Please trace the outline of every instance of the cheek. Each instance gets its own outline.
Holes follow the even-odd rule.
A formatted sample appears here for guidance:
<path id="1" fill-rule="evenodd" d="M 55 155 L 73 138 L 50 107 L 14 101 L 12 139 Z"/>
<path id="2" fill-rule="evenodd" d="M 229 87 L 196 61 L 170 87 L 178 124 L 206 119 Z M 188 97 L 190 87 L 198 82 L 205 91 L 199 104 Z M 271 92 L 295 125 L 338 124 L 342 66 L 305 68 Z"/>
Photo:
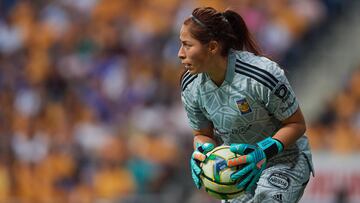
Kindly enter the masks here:
<path id="1" fill-rule="evenodd" d="M 207 66 L 206 67 L 207 61 L 207 55 L 203 53 L 195 56 L 197 57 L 195 58 L 194 59 L 194 64 L 198 70 L 205 71 Z"/>
<path id="2" fill-rule="evenodd" d="M 190 53 L 189 52 L 189 57 L 194 64 L 195 65 L 202 65 L 200 64 L 204 63 L 205 59 L 206 59 L 206 55 L 202 52 L 204 51 L 198 50 L 196 50 L 194 51 Z"/>

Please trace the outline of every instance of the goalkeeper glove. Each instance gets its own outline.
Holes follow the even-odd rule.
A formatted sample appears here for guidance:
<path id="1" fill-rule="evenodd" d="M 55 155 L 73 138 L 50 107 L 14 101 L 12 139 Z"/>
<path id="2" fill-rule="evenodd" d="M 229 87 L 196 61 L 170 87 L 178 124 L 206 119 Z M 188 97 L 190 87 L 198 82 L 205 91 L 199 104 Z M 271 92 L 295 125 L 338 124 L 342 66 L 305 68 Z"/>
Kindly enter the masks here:
<path id="1" fill-rule="evenodd" d="M 259 142 L 255 145 L 247 144 L 231 144 L 230 149 L 234 153 L 242 155 L 240 157 L 232 159 L 228 161 L 228 166 L 231 167 L 242 164 L 246 164 L 242 169 L 232 174 L 231 177 L 234 180 L 240 181 L 237 186 L 239 188 L 244 188 L 248 191 L 252 189 L 252 187 L 256 184 L 260 177 L 262 172 L 266 168 L 267 160 L 274 156 L 283 151 L 283 144 L 279 141 L 270 137 L 269 137 Z"/>
<path id="2" fill-rule="evenodd" d="M 191 157 L 190 163 L 191 167 L 192 178 L 197 188 L 200 189 L 202 185 L 202 183 L 200 177 L 201 173 L 203 172 L 200 166 L 200 163 L 204 161 L 206 158 L 206 153 L 210 152 L 213 148 L 214 150 L 214 144 L 210 143 L 205 143 L 198 146 L 197 147 L 197 148 L 193 153 Z"/>

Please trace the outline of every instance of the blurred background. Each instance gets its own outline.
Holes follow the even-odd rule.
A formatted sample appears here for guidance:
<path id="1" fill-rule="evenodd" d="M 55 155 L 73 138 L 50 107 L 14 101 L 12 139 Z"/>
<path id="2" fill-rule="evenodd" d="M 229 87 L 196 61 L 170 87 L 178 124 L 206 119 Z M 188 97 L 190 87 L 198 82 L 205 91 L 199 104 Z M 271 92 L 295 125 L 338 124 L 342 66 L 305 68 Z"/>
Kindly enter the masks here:
<path id="1" fill-rule="evenodd" d="M 230 8 L 242 15 L 266 55 L 278 62 L 286 73 L 298 97 L 308 123 L 308 133 L 313 151 L 316 176 L 310 181 L 302 202 L 316 202 L 333 203 L 360 202 L 360 52 L 360 1 L 354 0 L 212 0 L 206 1 L 172 0 L 0 0 L 0 203 L 106 203 L 110 202 L 133 203 L 206 203 L 217 202 L 201 191 L 196 190 L 190 177 L 189 158 L 192 151 L 192 136 L 180 98 L 179 78 L 182 71 L 177 56 L 179 45 L 178 33 L 184 19 L 198 6 L 211 6 L 221 10 Z"/>

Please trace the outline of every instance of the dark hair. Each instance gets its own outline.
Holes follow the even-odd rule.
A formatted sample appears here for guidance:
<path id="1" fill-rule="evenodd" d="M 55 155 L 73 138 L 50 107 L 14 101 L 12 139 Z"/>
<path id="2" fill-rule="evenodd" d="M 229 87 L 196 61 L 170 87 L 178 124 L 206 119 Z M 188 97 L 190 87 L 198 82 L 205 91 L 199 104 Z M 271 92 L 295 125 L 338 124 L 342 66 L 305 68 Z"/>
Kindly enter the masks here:
<path id="1" fill-rule="evenodd" d="M 189 30 L 192 36 L 203 44 L 209 43 L 212 39 L 220 42 L 222 46 L 221 55 L 226 56 L 231 48 L 238 50 L 243 50 L 251 52 L 256 55 L 260 55 L 261 53 L 260 49 L 254 40 L 245 23 L 242 17 L 236 12 L 231 10 L 227 10 L 222 13 L 218 11 L 211 7 L 202 7 L 194 9 L 190 17 L 184 21 L 184 25 L 191 25 Z"/>

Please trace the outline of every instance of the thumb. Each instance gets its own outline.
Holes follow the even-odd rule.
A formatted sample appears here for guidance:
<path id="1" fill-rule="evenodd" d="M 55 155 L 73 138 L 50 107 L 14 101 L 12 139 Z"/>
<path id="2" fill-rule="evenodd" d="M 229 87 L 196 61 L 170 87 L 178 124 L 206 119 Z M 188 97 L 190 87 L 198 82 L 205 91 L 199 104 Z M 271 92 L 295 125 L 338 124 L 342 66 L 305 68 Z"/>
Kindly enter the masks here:
<path id="1" fill-rule="evenodd" d="M 192 157 L 192 158 L 201 162 L 202 162 L 206 159 L 206 155 L 202 153 L 197 150 L 193 152 Z"/>
<path id="2" fill-rule="evenodd" d="M 203 153 L 204 154 L 208 153 L 209 152 L 214 149 L 215 145 L 214 147 L 214 144 L 210 143 L 205 143 L 203 144 L 197 148 L 199 152 Z"/>
<path id="3" fill-rule="evenodd" d="M 205 143 L 203 144 L 196 148 L 198 149 L 194 151 L 192 155 L 192 158 L 196 160 L 201 161 L 201 162 L 205 160 L 207 156 L 205 155 L 209 152 L 215 148 L 214 144 L 210 143 Z"/>
<path id="4" fill-rule="evenodd" d="M 236 154 L 243 155 L 245 155 L 245 151 L 248 147 L 248 144 L 231 144 L 230 147 L 230 151 Z"/>

